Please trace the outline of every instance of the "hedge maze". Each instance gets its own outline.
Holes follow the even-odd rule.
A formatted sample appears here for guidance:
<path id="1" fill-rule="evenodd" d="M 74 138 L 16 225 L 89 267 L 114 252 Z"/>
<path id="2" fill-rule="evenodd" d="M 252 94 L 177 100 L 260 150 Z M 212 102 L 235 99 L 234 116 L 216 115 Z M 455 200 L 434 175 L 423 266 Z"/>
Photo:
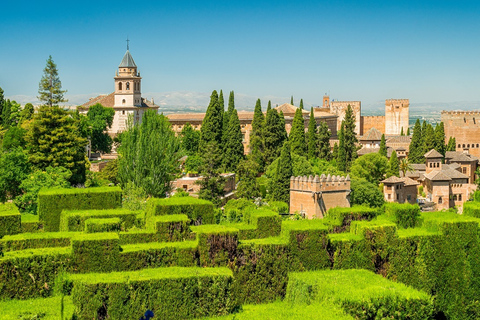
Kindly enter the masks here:
<path id="1" fill-rule="evenodd" d="M 283 220 L 272 207 L 245 206 L 241 209 L 218 211 L 210 202 L 189 197 L 162 199 L 149 199 L 145 211 L 134 212 L 121 208 L 121 190 L 117 188 L 93 188 L 45 191 L 39 194 L 39 217 L 21 216 L 12 204 L 0 205 L 0 307 L 4 319 L 97 319 L 139 319 L 148 308 L 155 313 L 154 319 L 474 319 L 480 318 L 480 279 L 479 202 L 466 203 L 463 216 L 450 212 L 420 213 L 418 206 L 389 204 L 381 209 L 361 207 L 331 209 L 324 220 Z"/>

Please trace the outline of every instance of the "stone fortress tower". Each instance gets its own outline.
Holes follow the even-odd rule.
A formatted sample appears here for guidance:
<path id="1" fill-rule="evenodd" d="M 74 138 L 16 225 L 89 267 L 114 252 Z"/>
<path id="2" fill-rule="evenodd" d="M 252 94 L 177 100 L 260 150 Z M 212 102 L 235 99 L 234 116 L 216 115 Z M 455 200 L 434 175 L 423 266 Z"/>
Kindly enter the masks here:
<path id="1" fill-rule="evenodd" d="M 385 135 L 400 135 L 403 128 L 405 134 L 409 125 L 409 99 L 387 99 L 385 102 Z"/>
<path id="2" fill-rule="evenodd" d="M 358 135 L 362 135 L 361 118 L 361 101 L 336 101 L 334 100 L 330 101 L 329 95 L 324 95 L 322 108 L 327 109 L 332 113 L 338 116 L 337 121 L 337 131 L 340 131 L 342 121 L 345 119 L 345 114 L 349 104 L 352 109 L 355 116 L 355 131 Z"/>

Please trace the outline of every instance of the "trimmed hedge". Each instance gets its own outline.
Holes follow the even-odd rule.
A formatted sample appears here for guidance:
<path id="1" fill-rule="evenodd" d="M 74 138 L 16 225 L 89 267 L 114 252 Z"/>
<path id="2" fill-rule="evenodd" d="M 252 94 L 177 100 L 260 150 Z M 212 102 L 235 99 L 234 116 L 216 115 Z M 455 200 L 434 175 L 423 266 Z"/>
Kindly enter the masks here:
<path id="1" fill-rule="evenodd" d="M 43 224 L 39 220 L 39 216 L 37 215 L 29 214 L 23 213 L 25 214 L 21 214 L 21 227 L 22 233 L 28 233 L 41 232 L 43 228 Z"/>
<path id="2" fill-rule="evenodd" d="M 11 235 L 16 234 L 21 232 L 21 216 L 19 211 L 17 207 L 12 203 L 5 203 L 0 205 L 0 238 L 6 235 Z"/>
<path id="3" fill-rule="evenodd" d="M 176 215 L 156 216 L 154 222 L 155 220 L 155 227 L 157 235 L 157 241 L 161 242 L 180 241 L 186 240 L 188 239 L 193 240 L 194 236 L 191 232 L 189 226 L 190 219 L 185 215 L 181 214 L 182 215 Z"/>
<path id="4" fill-rule="evenodd" d="M 77 234 L 75 233 L 61 232 L 55 233 L 24 233 L 15 235 L 7 236 L 0 240 L 0 243 L 4 246 L 4 251 L 12 251 L 30 249 L 40 248 L 59 247 L 66 247 L 70 246 L 71 242 L 71 238 Z"/>
<path id="5" fill-rule="evenodd" d="M 122 230 L 122 221 L 121 219 L 117 217 L 118 218 L 112 218 L 96 219 L 92 218 L 88 219 L 85 220 L 85 232 L 90 233 L 114 232 L 118 232 Z"/>
<path id="6" fill-rule="evenodd" d="M 87 219 L 98 218 L 96 219 L 115 218 L 120 218 L 126 229 L 130 228 L 134 226 L 138 218 L 139 212 L 137 211 L 131 211 L 127 209 L 120 208 L 116 209 L 94 210 L 85 210 L 63 211 L 60 217 L 60 231 L 83 231 L 85 227 L 85 222 Z"/>
<path id="7" fill-rule="evenodd" d="M 44 222 L 44 227 L 46 231 L 59 231 L 60 219 L 60 215 L 63 210 L 107 209 L 111 209 L 121 207 L 122 203 L 122 190 L 118 187 L 98 187 L 94 188 L 55 189 L 41 190 L 38 195 L 38 212 L 40 220 Z"/>
<path id="8" fill-rule="evenodd" d="M 151 310 L 161 319 L 181 319 L 228 314 L 239 306 L 231 294 L 232 272 L 226 268 L 187 268 L 173 267 L 171 268 L 147 269 L 139 271 L 103 274 L 70 275 L 69 281 L 73 282 L 72 298 L 75 309 L 75 314 L 79 320 L 96 318 L 100 317 L 111 319 L 136 319 L 141 317 L 147 308 Z"/>
<path id="9" fill-rule="evenodd" d="M 393 282 L 366 270 L 350 269 L 351 270 L 324 271 L 293 273 L 289 274 L 289 280 L 286 297 L 286 301 L 295 304 L 310 304 L 315 301 L 333 300 L 340 304 L 345 311 L 357 319 L 399 319 L 403 319 L 420 320 L 433 319 L 434 308 L 432 298 L 427 294 L 402 284 Z"/>
<path id="10" fill-rule="evenodd" d="M 463 204 L 463 214 L 474 217 L 479 218 L 480 218 L 480 202 L 477 202 L 477 200 L 475 201 L 468 201 Z M 475 192 L 475 195 L 477 195 L 477 192 Z"/>
<path id="11" fill-rule="evenodd" d="M 215 209 L 213 203 L 209 201 L 190 197 L 173 197 L 165 199 L 151 198 L 147 201 L 147 224 L 150 217 L 161 215 L 166 215 L 183 214 L 187 215 L 193 225 L 208 224 L 215 224 Z"/>
<path id="12" fill-rule="evenodd" d="M 264 208 L 255 209 L 247 210 L 244 215 L 244 219 L 250 226 L 246 228 L 239 228 L 239 239 L 258 239 L 279 236 L 281 232 L 282 224 L 281 218 L 278 213 Z"/>
<path id="13" fill-rule="evenodd" d="M 114 233 L 96 233 L 94 234 L 80 234 L 72 238 L 73 260 L 76 272 L 84 273 L 87 272 L 108 272 L 118 270 L 119 266 L 119 255 L 120 253 L 119 238 L 118 234 Z"/>
<path id="14" fill-rule="evenodd" d="M 384 205 L 385 215 L 390 218 L 401 228 L 413 228 L 421 224 L 420 217 L 420 211 L 421 213 L 420 207 L 416 204 L 414 205 L 407 203 L 400 204 L 398 203 L 391 202 Z"/>
<path id="15" fill-rule="evenodd" d="M 328 211 L 326 216 L 323 220 L 324 224 L 329 226 L 332 232 L 338 233 L 350 230 L 350 225 L 352 221 L 367 220 L 372 220 L 379 214 L 379 210 L 375 208 L 371 208 L 367 206 L 358 205 L 350 208 L 344 208 L 338 207 L 332 208 Z"/>
<path id="16" fill-rule="evenodd" d="M 201 226 L 191 227 L 192 231 L 196 233 L 199 245 L 198 244 L 198 249 L 200 257 L 200 265 L 204 267 L 209 266 L 224 266 L 234 259 L 237 250 L 238 242 L 238 234 L 239 230 L 236 228 L 228 227 L 220 225 L 203 225 Z"/>

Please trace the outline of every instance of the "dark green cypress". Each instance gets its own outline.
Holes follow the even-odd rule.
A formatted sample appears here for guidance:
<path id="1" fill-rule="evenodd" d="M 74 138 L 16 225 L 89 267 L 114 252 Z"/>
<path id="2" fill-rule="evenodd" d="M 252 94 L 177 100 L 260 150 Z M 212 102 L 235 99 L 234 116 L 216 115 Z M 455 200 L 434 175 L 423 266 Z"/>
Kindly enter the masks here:
<path id="1" fill-rule="evenodd" d="M 271 193 L 272 197 L 271 198 L 277 201 L 282 201 L 289 204 L 290 196 L 290 180 L 293 175 L 293 169 L 292 165 L 290 145 L 289 141 L 285 141 L 281 150 L 281 153 L 274 180 L 272 187 Z"/>
<path id="2" fill-rule="evenodd" d="M 294 105 L 293 96 L 292 94 L 291 99 L 291 100 L 290 104 L 293 105 Z"/>
<path id="3" fill-rule="evenodd" d="M 446 148 L 446 151 L 456 151 L 456 141 L 455 137 L 450 137 Z"/>
<path id="4" fill-rule="evenodd" d="M 338 161 L 338 143 L 336 142 L 335 141 L 332 152 L 331 157 L 337 161 Z"/>
<path id="5" fill-rule="evenodd" d="M 221 149 L 223 132 L 223 112 L 221 112 L 220 105 L 218 99 L 218 95 L 215 89 L 212 93 L 209 105 L 202 123 L 200 140 L 199 149 L 201 155 L 205 157 L 206 148 L 208 144 L 217 144 L 209 149 L 220 153 L 215 155 L 218 162 L 216 164 L 216 169 L 221 163 Z"/>
<path id="6" fill-rule="evenodd" d="M 346 171 L 349 171 L 350 166 L 357 157 L 357 145 L 358 141 L 356 136 L 355 127 L 355 116 L 352 109 L 350 105 L 348 105 L 345 115 L 344 126 L 344 136 L 345 156 L 346 154 L 345 161 L 345 167 Z"/>
<path id="7" fill-rule="evenodd" d="M 312 159 L 318 156 L 319 151 L 318 147 L 317 128 L 313 110 L 313 106 L 311 109 L 308 127 L 308 133 L 307 131 L 308 139 L 307 137 L 308 157 L 310 159 Z"/>
<path id="8" fill-rule="evenodd" d="M 395 176 L 399 177 L 399 162 L 396 151 L 394 150 L 391 155 L 387 171 L 387 178 L 391 176 Z"/>
<path id="9" fill-rule="evenodd" d="M 289 137 L 291 151 L 295 154 L 304 156 L 306 152 L 305 134 L 305 130 L 303 114 L 301 109 L 297 107 L 293 121 L 292 126 Z"/>
<path id="10" fill-rule="evenodd" d="M 281 155 L 280 154 L 284 140 L 283 133 L 284 128 L 282 128 L 283 125 L 279 115 L 276 109 L 272 109 L 267 112 L 265 130 L 264 134 L 265 140 L 265 161 L 266 165 L 268 165 Z"/>
<path id="11" fill-rule="evenodd" d="M 441 122 L 435 127 L 435 149 L 443 155 L 445 155 L 446 148 L 445 141 L 445 137 L 444 124 L 445 123 Z"/>
<path id="12" fill-rule="evenodd" d="M 337 154 L 333 155 L 331 154 L 330 149 L 330 141 L 331 133 L 328 126 L 326 122 L 322 121 L 318 130 L 318 156 L 320 159 L 329 160 L 333 157 L 335 160 L 337 156 Z M 334 152 L 335 150 L 335 145 L 337 148 L 337 153 L 338 151 L 338 144 L 334 144 Z"/>
<path id="13" fill-rule="evenodd" d="M 422 132 L 421 125 L 419 119 L 417 119 L 413 129 L 413 132 L 411 142 L 409 148 L 409 152 L 408 156 L 410 164 L 411 163 L 422 163 L 424 162 L 423 153 L 423 149 Z"/>
<path id="14" fill-rule="evenodd" d="M 11 104 L 11 103 L 9 99 L 8 98 L 5 102 L 4 100 L 2 111 L 2 123 L 5 128 L 9 127 L 10 125 Z"/>
<path id="15" fill-rule="evenodd" d="M 405 135 L 404 132 L 403 126 L 402 128 L 401 126 L 401 131 L 400 135 L 403 136 Z"/>
<path id="16" fill-rule="evenodd" d="M 381 155 L 382 155 L 386 157 L 387 155 L 387 150 L 386 145 L 385 136 L 386 135 L 382 134 L 380 145 L 380 148 L 378 153 Z"/>
<path id="17" fill-rule="evenodd" d="M 304 109 L 303 100 L 302 98 L 300 101 L 300 109 L 304 110 L 302 109 Z"/>
<path id="18" fill-rule="evenodd" d="M 240 123 L 237 111 L 234 109 L 230 117 L 229 127 L 227 133 L 228 137 L 225 144 L 224 149 L 225 150 L 223 159 L 224 161 L 224 168 L 226 172 L 235 172 L 237 168 L 239 162 L 244 158 L 243 135 L 241 131 Z"/>
<path id="19" fill-rule="evenodd" d="M 281 112 L 280 110 L 279 117 L 281 124 L 281 133 L 282 141 L 284 141 L 288 140 L 288 135 L 286 129 L 286 125 L 285 118 L 282 110 Z"/>
<path id="20" fill-rule="evenodd" d="M 3 115 L 2 117 L 4 104 L 5 103 L 4 96 L 4 91 L 0 86 L 0 127 L 2 123 L 3 125 Z"/>
<path id="21" fill-rule="evenodd" d="M 227 136 L 226 136 L 228 128 L 229 122 L 229 118 L 235 108 L 234 99 L 234 91 L 231 91 L 229 95 L 229 97 L 228 108 L 226 112 L 224 112 L 223 121 L 223 138 L 225 142 L 227 140 Z"/>
<path id="22" fill-rule="evenodd" d="M 268 102 L 267 109 L 267 113 L 268 111 L 269 110 L 272 108 L 270 99 Z"/>
<path id="23" fill-rule="evenodd" d="M 259 98 L 256 103 L 255 108 L 254 114 L 252 122 L 252 130 L 250 134 L 250 144 L 249 146 L 252 157 L 257 164 L 261 173 L 263 171 L 265 163 L 264 155 L 265 143 L 264 139 L 265 119 L 264 115 L 261 109 L 261 102 Z"/>
<path id="24" fill-rule="evenodd" d="M 423 134 L 423 155 L 429 151 L 433 149 L 435 149 L 436 145 L 435 133 L 433 128 L 431 124 L 427 124 L 426 129 Z"/>
<path id="25" fill-rule="evenodd" d="M 345 137 L 345 121 L 342 121 L 341 126 L 338 137 L 339 138 L 339 142 L 337 154 L 337 167 L 340 171 L 345 172 L 347 168 L 346 163 L 346 158 Z"/>
<path id="26" fill-rule="evenodd" d="M 410 136 L 410 129 L 408 126 L 407 130 L 407 134 L 405 135 Z"/>

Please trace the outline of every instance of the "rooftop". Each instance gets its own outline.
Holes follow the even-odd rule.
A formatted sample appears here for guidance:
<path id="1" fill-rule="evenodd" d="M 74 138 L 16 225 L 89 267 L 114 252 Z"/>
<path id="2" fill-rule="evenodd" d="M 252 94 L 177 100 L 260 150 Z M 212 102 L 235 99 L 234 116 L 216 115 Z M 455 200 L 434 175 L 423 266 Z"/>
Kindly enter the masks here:
<path id="1" fill-rule="evenodd" d="M 360 138 L 361 141 L 373 141 L 377 140 L 380 141 L 382 137 L 382 133 L 377 129 L 374 127 L 372 127 L 365 135 Z"/>
<path id="2" fill-rule="evenodd" d="M 133 58 L 130 53 L 129 50 L 127 50 L 119 66 L 119 68 L 122 67 L 127 67 L 132 68 L 130 67 L 136 68 L 138 68 L 137 67 L 133 59 Z"/>

